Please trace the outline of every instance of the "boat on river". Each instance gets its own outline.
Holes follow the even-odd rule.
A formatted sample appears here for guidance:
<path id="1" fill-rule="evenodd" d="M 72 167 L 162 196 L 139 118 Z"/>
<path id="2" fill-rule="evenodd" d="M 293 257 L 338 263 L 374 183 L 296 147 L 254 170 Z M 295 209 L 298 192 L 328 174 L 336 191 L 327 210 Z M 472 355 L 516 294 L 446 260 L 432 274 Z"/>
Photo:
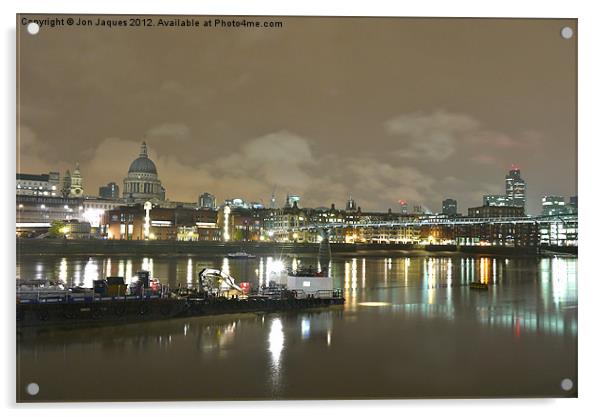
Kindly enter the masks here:
<path id="1" fill-rule="evenodd" d="M 228 258 L 233 259 L 251 259 L 256 258 L 256 256 L 243 251 L 238 251 L 240 252 L 228 253 L 227 256 Z"/>
<path id="2" fill-rule="evenodd" d="M 483 290 L 488 290 L 489 287 L 487 283 L 477 282 L 473 282 L 469 284 L 470 289 Z"/>
<path id="3" fill-rule="evenodd" d="M 199 274 L 198 283 L 171 290 L 168 285 L 163 285 L 155 278 L 150 278 L 148 271 L 139 271 L 137 280 L 127 285 L 123 277 L 108 277 L 102 280 L 95 280 L 92 288 L 75 287 L 69 288 L 62 284 L 51 283 L 40 280 L 18 282 L 17 297 L 17 327 L 41 327 L 83 325 L 109 325 L 142 321 L 232 313 L 277 311 L 324 307 L 344 304 L 341 291 L 332 291 L 332 278 L 310 269 L 286 273 L 284 283 L 263 291 L 265 287 L 252 290 L 249 282 L 237 282 L 227 273 L 218 269 L 204 268 Z"/>
<path id="4" fill-rule="evenodd" d="M 289 269 L 277 272 L 274 272 L 270 275 L 268 285 L 262 288 L 263 292 L 271 294 L 280 292 L 289 294 L 294 298 L 302 299 L 307 298 L 328 298 L 341 295 L 334 290 L 333 279 L 329 274 L 317 269 L 312 266 L 304 267 L 299 266 L 295 269 Z"/>

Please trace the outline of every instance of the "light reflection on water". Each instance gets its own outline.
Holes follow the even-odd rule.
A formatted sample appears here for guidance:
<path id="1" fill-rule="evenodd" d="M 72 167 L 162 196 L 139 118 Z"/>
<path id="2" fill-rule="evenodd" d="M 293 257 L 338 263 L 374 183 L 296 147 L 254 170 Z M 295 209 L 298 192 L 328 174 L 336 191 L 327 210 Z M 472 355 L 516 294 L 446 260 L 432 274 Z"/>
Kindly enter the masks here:
<path id="1" fill-rule="evenodd" d="M 68 365 L 52 356 L 57 344 L 65 355 L 114 355 L 117 348 L 126 357 L 161 355 L 165 352 L 194 363 L 199 372 L 240 362 L 241 369 L 252 368 L 256 375 L 245 377 L 264 382 L 266 391 L 259 385 L 249 391 L 251 397 L 292 395 L 293 386 L 304 386 L 301 382 L 293 384 L 295 363 L 321 363 L 321 355 L 327 356 L 343 350 L 354 358 L 380 358 L 383 345 L 411 340 L 419 341 L 412 354 L 420 359 L 424 337 L 434 337 L 429 328 L 442 325 L 462 332 L 451 332 L 450 339 L 424 342 L 438 344 L 463 344 L 489 330 L 499 341 L 492 355 L 515 357 L 514 349 L 530 349 L 545 353 L 548 346 L 561 344 L 557 356 L 545 357 L 546 364 L 560 366 L 572 357 L 577 331 L 577 259 L 565 257 L 539 258 L 522 258 L 415 256 L 416 257 L 337 257 L 328 264 L 336 288 L 341 288 L 346 299 L 345 307 L 318 312 L 305 312 L 224 318 L 189 319 L 125 326 L 122 330 L 104 329 L 96 330 L 93 337 L 86 335 L 87 330 L 65 332 L 61 336 L 22 340 L 21 361 L 51 356 L 59 369 Z M 174 257 L 57 257 L 23 258 L 16 268 L 20 276 L 63 280 L 72 285 L 81 283 L 88 286 L 100 276 L 121 275 L 130 283 L 137 270 L 148 269 L 156 277 L 172 286 L 193 284 L 203 266 L 226 269 L 236 278 L 258 285 L 268 282 L 275 269 L 281 268 L 274 256 L 245 260 L 231 260 L 221 257 Z M 284 266 L 316 264 L 316 259 L 297 256 L 282 259 Z M 469 289 L 468 284 L 475 281 L 490 283 L 489 291 L 481 292 Z M 529 336 L 545 338 L 541 345 Z M 402 327 L 406 329 L 397 336 L 395 329 Z M 191 340 L 197 350 L 189 352 Z M 25 374 L 29 371 L 26 364 L 22 369 Z M 375 337 L 374 343 L 364 344 Z M 464 349 L 469 352 L 473 344 Z"/>
<path id="2" fill-rule="evenodd" d="M 342 258 L 331 261 L 330 270 L 335 282 L 335 288 L 342 288 L 347 301 L 344 308 L 348 311 L 357 311 L 358 302 L 374 301 L 375 296 L 389 302 L 393 309 L 397 306 L 420 306 L 428 317 L 441 309 L 427 309 L 428 306 L 444 306 L 451 311 L 474 293 L 468 289 L 468 283 L 476 281 L 492 284 L 487 294 L 487 301 L 497 301 L 500 295 L 516 295 L 516 290 L 525 291 L 524 286 L 534 285 L 539 291 L 536 298 L 526 303 L 505 305 L 504 309 L 516 312 L 520 308 L 557 312 L 562 304 L 577 305 L 577 259 L 560 257 L 515 259 L 484 257 L 422 257 L 421 262 L 412 262 L 411 258 L 403 256 L 395 258 L 387 257 Z M 269 281 L 271 276 L 284 266 L 298 267 L 318 261 L 311 258 L 294 257 L 277 260 L 271 256 L 248 260 L 231 260 L 226 257 L 198 258 L 189 256 L 176 258 L 156 257 L 82 257 L 40 257 L 33 261 L 23 258 L 17 269 L 20 276 L 63 281 L 70 285 L 92 286 L 92 281 L 104 276 L 123 276 L 128 284 L 134 280 L 138 270 L 149 270 L 151 275 L 171 284 L 195 285 L 198 271 L 207 266 L 220 268 L 236 277 L 243 277 L 255 285 L 260 285 Z M 487 320 L 487 323 L 509 323 L 505 314 L 505 320 Z M 576 327 L 576 322 L 570 325 L 571 333 Z M 544 326 L 548 328 L 565 328 L 562 326 Z M 517 313 L 520 321 L 526 314 Z M 362 277 L 358 281 L 358 269 Z"/>

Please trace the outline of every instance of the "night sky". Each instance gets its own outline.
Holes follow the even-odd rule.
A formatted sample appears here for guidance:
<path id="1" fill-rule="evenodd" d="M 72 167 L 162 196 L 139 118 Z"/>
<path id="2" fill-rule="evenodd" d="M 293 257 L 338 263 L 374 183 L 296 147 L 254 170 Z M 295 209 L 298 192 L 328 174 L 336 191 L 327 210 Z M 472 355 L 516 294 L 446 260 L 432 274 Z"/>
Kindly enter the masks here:
<path id="1" fill-rule="evenodd" d="M 282 29 L 219 28 L 42 28 L 38 36 L 29 35 L 23 26 L 18 27 L 18 171 L 32 173 L 71 169 L 79 161 L 86 194 L 97 194 L 99 186 L 114 180 L 122 187 L 130 162 L 137 157 L 141 141 L 146 140 L 169 200 L 195 201 L 202 192 L 213 192 L 220 202 L 233 196 L 267 204 L 274 189 L 280 205 L 288 192 L 301 195 L 301 206 L 342 206 L 350 194 L 365 211 L 396 210 L 399 199 L 439 212 L 443 198 L 457 198 L 460 212 L 481 204 L 483 193 L 504 193 L 504 177 L 512 163 L 519 166 L 527 182 L 528 213 L 539 214 L 542 194 L 569 195 L 577 194 L 576 81 L 576 38 L 564 40 L 559 31 L 566 25 L 576 28 L 576 20 L 430 19 L 371 18 L 267 18 L 285 22 Z"/>

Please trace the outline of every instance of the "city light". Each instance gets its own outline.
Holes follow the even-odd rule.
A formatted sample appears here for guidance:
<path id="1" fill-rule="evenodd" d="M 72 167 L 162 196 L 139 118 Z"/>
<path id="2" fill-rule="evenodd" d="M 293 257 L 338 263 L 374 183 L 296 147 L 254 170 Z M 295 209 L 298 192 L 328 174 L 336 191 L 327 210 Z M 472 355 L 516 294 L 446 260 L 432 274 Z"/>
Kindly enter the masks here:
<path id="1" fill-rule="evenodd" d="M 226 205 L 223 212 L 224 214 L 223 238 L 223 240 L 227 242 L 228 241 L 230 240 L 229 229 L 229 218 L 231 210 L 229 206 Z"/>
<path id="2" fill-rule="evenodd" d="M 357 305 L 365 307 L 384 307 L 392 305 L 390 304 L 392 303 L 384 302 L 361 302 L 357 304 Z"/>
<path id="3" fill-rule="evenodd" d="M 93 208 L 88 208 L 84 211 L 83 216 L 83 217 L 89 224 L 90 222 L 91 227 L 99 227 L 102 220 L 102 217 L 105 211 L 101 209 Z"/>
<path id="4" fill-rule="evenodd" d="M 148 201 L 144 203 L 145 216 L 144 221 L 144 237 L 147 241 L 148 240 L 150 236 L 150 211 L 152 208 L 152 203 Z"/>

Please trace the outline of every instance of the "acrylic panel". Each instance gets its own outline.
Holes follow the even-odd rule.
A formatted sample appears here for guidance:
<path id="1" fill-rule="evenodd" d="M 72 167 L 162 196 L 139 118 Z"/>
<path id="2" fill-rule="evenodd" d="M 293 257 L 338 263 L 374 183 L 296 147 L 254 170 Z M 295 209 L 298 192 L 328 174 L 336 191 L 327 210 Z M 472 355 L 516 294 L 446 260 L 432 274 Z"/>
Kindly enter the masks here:
<path id="1" fill-rule="evenodd" d="M 577 264 L 578 230 L 576 101 L 577 89 L 577 19 L 97 15 L 39 15 L 17 14 L 16 328 L 17 332 L 17 402 L 554 397 L 577 397 Z"/>

